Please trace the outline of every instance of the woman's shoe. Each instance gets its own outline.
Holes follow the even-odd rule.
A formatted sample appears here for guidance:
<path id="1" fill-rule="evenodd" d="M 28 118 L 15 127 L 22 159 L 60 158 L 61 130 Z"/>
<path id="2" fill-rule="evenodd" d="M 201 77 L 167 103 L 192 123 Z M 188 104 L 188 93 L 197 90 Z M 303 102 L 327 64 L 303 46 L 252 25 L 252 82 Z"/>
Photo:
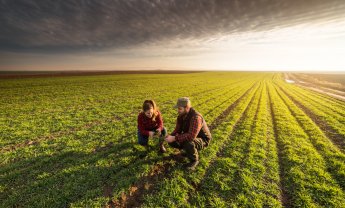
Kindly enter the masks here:
<path id="1" fill-rule="evenodd" d="M 167 151 L 165 147 L 164 146 L 164 142 L 160 142 L 159 146 L 160 150 L 161 153 L 165 153 Z"/>

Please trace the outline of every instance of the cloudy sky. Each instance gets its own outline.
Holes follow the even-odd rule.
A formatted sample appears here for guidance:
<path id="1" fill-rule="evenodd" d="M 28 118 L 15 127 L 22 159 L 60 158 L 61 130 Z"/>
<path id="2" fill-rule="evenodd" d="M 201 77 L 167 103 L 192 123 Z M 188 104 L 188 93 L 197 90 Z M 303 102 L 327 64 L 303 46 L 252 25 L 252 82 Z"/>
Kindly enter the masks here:
<path id="1" fill-rule="evenodd" d="M 86 1 L 78 0 L 36 0 L 0 0 L 0 70 L 121 70 L 158 69 L 249 70 L 322 70 L 345 71 L 345 0 L 339 0 L 103 0 Z"/>

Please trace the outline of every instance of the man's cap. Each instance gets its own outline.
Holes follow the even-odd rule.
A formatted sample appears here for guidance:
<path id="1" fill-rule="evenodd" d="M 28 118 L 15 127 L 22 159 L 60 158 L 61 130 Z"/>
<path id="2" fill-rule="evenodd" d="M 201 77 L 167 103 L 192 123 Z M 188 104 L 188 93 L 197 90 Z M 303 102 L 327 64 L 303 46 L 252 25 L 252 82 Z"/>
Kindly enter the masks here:
<path id="1" fill-rule="evenodd" d="M 191 102 L 190 99 L 187 97 L 180 97 L 182 98 L 178 98 L 177 103 L 174 107 L 175 108 L 181 107 L 185 107 L 189 104 L 190 106 Z"/>

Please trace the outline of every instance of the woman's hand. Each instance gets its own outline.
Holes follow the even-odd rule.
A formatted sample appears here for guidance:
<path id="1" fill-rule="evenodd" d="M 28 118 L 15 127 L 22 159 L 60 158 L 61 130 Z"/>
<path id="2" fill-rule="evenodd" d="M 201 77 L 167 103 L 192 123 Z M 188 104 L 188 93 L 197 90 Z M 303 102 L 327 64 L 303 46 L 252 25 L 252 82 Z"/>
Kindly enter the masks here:
<path id="1" fill-rule="evenodd" d="M 155 135 L 161 136 L 161 130 L 157 129 L 155 133 L 157 134 Z"/>
<path id="2" fill-rule="evenodd" d="M 149 131 L 149 137 L 153 138 L 152 137 L 154 136 L 155 132 L 153 131 Z"/>

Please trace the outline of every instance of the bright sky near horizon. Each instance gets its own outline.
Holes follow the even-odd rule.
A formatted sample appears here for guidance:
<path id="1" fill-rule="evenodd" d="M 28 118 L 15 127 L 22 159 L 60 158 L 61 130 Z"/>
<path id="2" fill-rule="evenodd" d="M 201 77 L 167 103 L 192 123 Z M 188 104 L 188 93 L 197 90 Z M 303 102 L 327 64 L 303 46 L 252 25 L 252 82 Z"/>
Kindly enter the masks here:
<path id="1" fill-rule="evenodd" d="M 0 31 L 0 71 L 37 70 L 139 70 L 143 69 L 212 70 L 260 70 L 280 71 L 284 70 L 323 71 L 345 71 L 345 1 L 337 0 L 228 0 L 203 0 L 199 1 L 177 0 L 147 0 L 81 1 L 68 0 L 60 2 L 51 0 L 43 1 L 15 1 L 5 0 L 0 2 L 0 25 L 4 29 Z"/>

